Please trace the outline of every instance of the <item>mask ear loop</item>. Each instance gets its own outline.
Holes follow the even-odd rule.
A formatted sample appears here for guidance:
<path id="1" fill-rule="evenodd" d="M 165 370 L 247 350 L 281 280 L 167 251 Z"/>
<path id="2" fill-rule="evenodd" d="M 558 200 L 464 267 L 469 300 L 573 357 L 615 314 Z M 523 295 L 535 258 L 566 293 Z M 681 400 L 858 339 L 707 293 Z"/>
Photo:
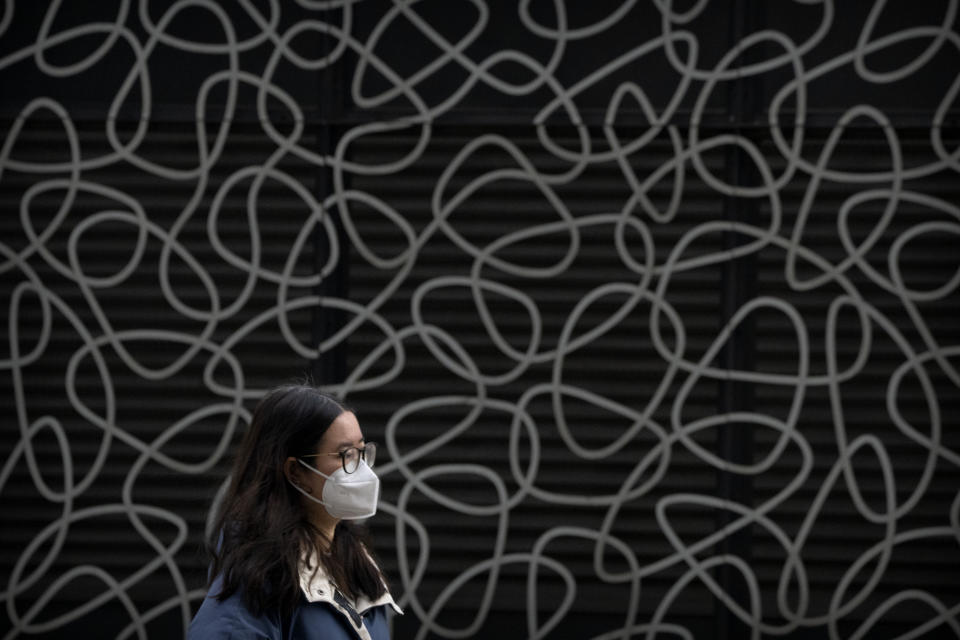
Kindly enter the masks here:
<path id="1" fill-rule="evenodd" d="M 312 495 L 310 490 L 305 489 L 288 477 L 288 482 L 295 490 L 299 492 L 307 498 L 325 507 L 328 506 L 323 501 L 313 496 Z M 298 458 L 297 462 L 305 467 L 309 470 L 323 477 L 329 481 L 331 477 L 327 475 Z"/>
<path id="2" fill-rule="evenodd" d="M 328 480 L 332 479 L 330 475 L 325 474 L 318 469 L 310 465 L 300 458 L 297 458 L 297 462 L 312 472 L 317 474 L 323 477 Z"/>

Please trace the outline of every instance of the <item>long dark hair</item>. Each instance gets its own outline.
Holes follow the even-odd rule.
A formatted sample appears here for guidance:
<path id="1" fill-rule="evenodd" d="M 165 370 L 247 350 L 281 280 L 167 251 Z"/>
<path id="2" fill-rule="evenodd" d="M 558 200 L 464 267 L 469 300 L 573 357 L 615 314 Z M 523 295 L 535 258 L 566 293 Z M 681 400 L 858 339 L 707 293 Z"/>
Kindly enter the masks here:
<path id="1" fill-rule="evenodd" d="M 275 388 L 262 398 L 254 411 L 251 423 L 235 458 L 230 485 L 224 498 L 208 543 L 208 551 L 212 557 L 210 580 L 221 577 L 222 587 L 216 597 L 222 601 L 239 591 L 248 609 L 257 616 L 271 610 L 289 617 L 301 598 L 299 575 L 303 555 L 314 549 L 327 574 L 343 594 L 354 600 L 361 594 L 373 600 L 387 592 L 384 580 L 372 558 L 365 530 L 347 520 L 338 523 L 327 554 L 320 546 L 323 534 L 309 522 L 298 493 L 288 483 L 283 470 L 285 459 L 313 453 L 320 439 L 332 422 L 347 409 L 338 399 L 305 383 Z"/>

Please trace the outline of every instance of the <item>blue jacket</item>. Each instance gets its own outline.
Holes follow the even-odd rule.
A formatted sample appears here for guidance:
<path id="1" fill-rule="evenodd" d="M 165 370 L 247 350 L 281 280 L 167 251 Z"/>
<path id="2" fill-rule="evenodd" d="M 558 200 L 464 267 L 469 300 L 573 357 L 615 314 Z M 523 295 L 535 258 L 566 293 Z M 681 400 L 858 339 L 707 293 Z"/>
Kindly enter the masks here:
<path id="1" fill-rule="evenodd" d="M 389 593 L 372 602 L 362 598 L 356 603 L 349 602 L 321 573 L 312 580 L 301 579 L 302 597 L 290 620 L 281 620 L 278 611 L 255 616 L 244 605 L 241 593 L 236 592 L 221 603 L 215 596 L 221 589 L 220 577 L 215 580 L 187 632 L 187 640 L 390 640 L 388 612 L 390 608 L 402 614 Z"/>

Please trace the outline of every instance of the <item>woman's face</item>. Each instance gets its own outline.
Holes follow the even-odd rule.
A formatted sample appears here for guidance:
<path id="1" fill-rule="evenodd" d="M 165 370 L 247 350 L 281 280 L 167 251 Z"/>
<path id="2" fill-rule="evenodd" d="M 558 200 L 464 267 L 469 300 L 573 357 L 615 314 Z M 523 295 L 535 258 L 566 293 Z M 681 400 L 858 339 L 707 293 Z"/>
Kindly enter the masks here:
<path id="1" fill-rule="evenodd" d="M 341 468 L 341 456 L 328 454 L 337 454 L 352 447 L 363 447 L 364 439 L 357 419 L 354 413 L 347 411 L 338 416 L 331 424 L 318 443 L 314 453 L 319 455 L 305 459 L 306 462 L 327 476 L 331 475 Z M 314 497 L 322 500 L 322 493 L 326 478 L 297 464 L 300 485 Z M 304 499 L 304 506 L 312 512 L 316 520 L 325 520 L 329 518 L 323 506 L 312 501 Z"/>

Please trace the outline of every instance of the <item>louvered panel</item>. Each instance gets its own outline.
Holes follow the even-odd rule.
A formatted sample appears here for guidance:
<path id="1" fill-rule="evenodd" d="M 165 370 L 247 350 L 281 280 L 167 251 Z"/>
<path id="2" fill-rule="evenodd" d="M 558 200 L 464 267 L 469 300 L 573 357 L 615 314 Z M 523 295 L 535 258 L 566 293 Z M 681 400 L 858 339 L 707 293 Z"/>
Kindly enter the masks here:
<path id="1" fill-rule="evenodd" d="M 98 466 L 105 434 L 76 411 L 64 388 L 69 383 L 94 412 L 105 412 L 104 382 L 86 358 L 71 381 L 65 367 L 84 345 L 76 330 L 59 311 L 54 311 L 50 338 L 37 359 L 22 368 L 27 422 L 46 416 L 56 419 L 67 434 L 75 484 L 90 474 L 92 483 L 72 507 L 73 512 L 102 505 L 122 505 L 122 489 L 135 467 L 139 453 L 116 436 L 107 446 L 109 464 Z M 214 353 L 195 357 L 174 375 L 152 382 L 133 371 L 106 341 L 101 347 L 116 405 L 116 428 L 147 445 L 194 411 L 215 403 L 229 406 L 233 399 L 213 393 L 203 382 L 203 369 Z M 159 284 L 161 241 L 152 235 L 134 273 L 118 284 L 93 291 L 115 333 L 148 328 L 182 334 L 183 343 L 155 339 L 124 343 L 143 365 L 156 368 L 170 365 L 204 331 L 204 323 L 184 316 L 165 301 Z M 201 473 L 183 474 L 151 461 L 138 471 L 132 487 L 132 501 L 165 511 L 187 529 L 174 558 L 190 589 L 204 586 L 206 562 L 199 551 L 211 498 L 224 477 L 230 452 L 246 422 L 237 418 L 227 452 Z M 177 239 L 211 277 L 224 309 L 242 295 L 247 275 L 218 256 L 208 237 L 207 223 L 217 190 L 239 169 L 260 166 L 274 149 L 255 127 L 233 124 L 229 144 L 210 172 L 210 179 Z M 133 575 L 157 555 L 123 514 L 105 514 L 71 523 L 66 543 L 45 575 L 55 577 L 81 565 L 99 566 L 120 579 Z M 148 220 L 168 234 L 190 201 L 197 183 L 165 179 L 129 165 L 115 164 L 83 172 L 82 179 L 119 190 L 143 206 Z M 33 538 L 63 515 L 63 505 L 41 499 L 24 463 L 15 466 L 3 490 L 7 509 L 1 535 L 5 576 Z M 231 349 L 245 378 L 237 381 L 225 363 L 214 369 L 213 379 L 225 387 L 248 392 L 304 370 L 305 360 L 289 348 L 278 348 L 275 320 L 255 329 Z M 298 197 L 268 180 L 261 196 L 261 266 L 282 271 L 293 241 L 311 212 Z M 115 274 L 132 259 L 136 230 L 119 223 L 95 229 L 82 237 L 79 252 L 89 276 Z M 180 462 L 196 464 L 208 459 L 228 432 L 231 411 L 227 409 L 195 422 L 161 447 L 162 453 Z M 108 337 L 76 283 L 59 274 L 35 251 L 24 260 L 51 294 L 61 300 L 96 340 Z M 44 176 L 7 169 L 0 187 L 0 203 L 8 215 L 0 216 L 0 232 L 6 245 L 23 252 L 28 245 L 17 211 L 26 191 L 42 183 Z M 248 179 L 224 197 L 217 230 L 223 244 L 242 259 L 250 259 L 250 226 L 246 215 Z M 80 192 L 72 209 L 43 247 L 60 261 L 69 263 L 68 238 L 81 221 L 104 210 L 130 211 L 121 202 Z M 259 281 L 236 312 L 217 321 L 208 339 L 209 348 L 221 345 L 257 315 L 277 305 L 277 286 Z M 151 137 L 150 161 L 187 169 L 197 153 L 188 147 L 195 138 L 193 124 L 167 125 L 164 135 Z M 54 161 L 63 145 L 58 123 L 33 121 L 15 144 L 13 156 L 20 160 Z M 64 481 L 61 447 L 48 430 L 41 430 L 30 442 L 42 477 L 55 491 Z M 184 261 L 174 258 L 165 272 L 182 304 L 209 311 L 208 292 Z M 26 295 L 16 318 L 23 352 L 36 343 L 44 317 L 35 297 Z M 157 571 L 130 588 L 129 594 L 143 603 L 156 602 L 176 592 L 169 573 Z M 28 213 L 33 228 L 42 233 L 60 204 L 63 192 L 35 198 Z M 58 592 L 55 609 L 73 607 L 104 588 L 80 578 Z M 79 142 L 86 158 L 106 153 L 101 123 L 82 126 Z M 313 318 L 309 310 L 290 313 L 291 330 L 306 344 L 311 344 Z M 304 162 L 287 160 L 278 166 L 303 185 L 313 184 L 316 171 Z M 175 525 L 145 515 L 143 520 L 165 545 L 177 538 Z M 15 396 L 6 393 L 0 401 L 8 431 L 16 430 Z M 13 287 L 27 280 L 17 268 L 1 274 L 7 303 Z M 294 274 L 314 273 L 314 243 L 308 243 Z M 26 603 L 48 585 L 45 578 L 17 598 Z M 6 437 L 0 444 L 3 459 L 9 459 L 18 439 Z M 310 289 L 294 287 L 290 297 L 311 295 Z M 14 388 L 9 369 L 3 371 L 4 386 Z M 41 552 L 27 567 L 29 573 L 43 556 Z"/>
<path id="2" fill-rule="evenodd" d="M 934 461 L 935 472 L 928 485 L 917 487 L 929 458 L 927 448 L 902 434 L 891 419 L 887 402 L 891 377 L 909 358 L 875 321 L 871 321 L 872 339 L 864 366 L 837 387 L 843 410 L 843 425 L 838 425 L 827 388 L 821 383 L 807 389 L 796 429 L 812 448 L 812 473 L 801 487 L 772 511 L 773 520 L 792 538 L 799 533 L 813 511 L 817 515 L 801 553 L 810 586 L 810 612 L 824 614 L 848 570 L 876 545 L 884 545 L 885 527 L 868 521 L 855 504 L 846 478 L 841 475 L 819 505 L 826 478 L 840 457 L 838 431 L 848 443 L 867 433 L 878 440 L 891 458 L 895 501 L 900 506 L 919 487 L 922 496 L 913 509 L 896 520 L 894 532 L 901 534 L 927 528 L 950 526 L 950 509 L 960 485 L 960 470 L 944 457 Z M 943 602 L 956 602 L 960 594 L 956 576 L 960 570 L 955 538 L 937 536 L 891 546 L 891 561 L 853 615 L 863 619 L 886 599 L 918 585 Z M 828 307 L 846 291 L 831 283 L 806 292 L 797 292 L 786 283 L 784 252 L 778 249 L 761 252 L 758 268 L 758 295 L 777 296 L 798 310 L 810 339 L 810 375 L 826 375 Z M 825 180 L 819 185 L 799 242 L 831 265 L 841 265 L 850 255 L 839 240 L 840 212 L 847 199 L 869 189 L 889 186 Z M 931 290 L 948 282 L 958 268 L 956 236 L 935 234 L 924 237 L 921 250 L 904 251 L 901 264 L 912 288 Z M 768 314 L 756 320 L 756 370 L 796 374 L 797 349 L 794 331 L 781 315 Z M 927 350 L 900 297 L 882 287 L 860 267 L 853 264 L 842 273 L 863 300 L 896 327 L 918 354 Z M 893 216 L 864 260 L 888 279 L 890 246 L 916 225 L 933 220 L 950 220 L 950 215 L 905 200 L 898 203 Z M 755 527 L 751 545 L 752 565 L 762 579 L 765 610 L 776 609 L 776 588 L 784 567 L 786 552 L 769 534 Z M 924 367 L 934 385 L 941 422 L 941 444 L 955 452 L 960 450 L 960 394 L 935 363 L 929 361 Z M 886 144 L 861 133 L 856 143 L 838 147 L 830 167 L 835 170 L 870 172 L 890 170 Z M 954 289 L 933 303 L 917 303 L 940 349 L 960 341 L 960 297 Z M 752 480 L 755 505 L 771 500 L 790 483 L 803 464 L 796 445 L 790 444 L 774 466 Z M 878 512 L 886 511 L 887 492 L 877 458 L 867 449 L 849 463 L 865 502 Z M 840 370 L 847 371 L 856 360 L 864 335 L 855 312 L 849 307 L 837 319 L 835 352 Z M 929 411 L 918 384 L 902 384 L 896 391 L 895 403 L 920 433 L 930 435 Z M 854 243 L 864 242 L 881 222 L 886 202 L 881 199 L 860 204 L 849 216 L 847 228 Z M 761 384 L 753 387 L 758 412 L 785 419 L 794 388 Z M 935 174 L 905 183 L 906 189 L 956 203 L 957 185 Z M 916 167 L 930 161 L 927 140 L 903 134 L 903 166 Z M 769 454 L 779 435 L 770 429 L 754 429 L 754 460 Z M 785 209 L 799 212 L 807 181 L 799 179 L 783 190 Z M 915 623 L 916 609 L 894 607 L 884 618 L 890 622 Z M 874 558 L 847 591 L 845 601 L 854 596 L 877 565 Z M 815 277 L 817 269 L 798 267 L 800 278 Z M 810 131 L 811 147 L 823 144 L 823 138 Z"/>
<path id="3" fill-rule="evenodd" d="M 652 397 L 665 368 L 648 334 L 650 304 L 642 303 L 612 330 L 567 357 L 563 382 L 591 390 L 639 411 Z M 636 282 L 640 279 L 617 259 L 611 226 L 584 227 L 576 259 L 562 273 L 549 278 L 517 277 L 487 265 L 480 275 L 527 294 L 540 312 L 541 350 L 553 349 L 576 304 L 594 288 L 613 282 Z M 640 458 L 658 441 L 644 432 L 629 446 L 596 462 L 577 458 L 560 439 L 549 396 L 535 398 L 527 409 L 536 424 L 541 452 L 534 481 L 539 488 L 563 494 L 615 495 Z M 437 597 L 463 570 L 492 557 L 497 518 L 464 517 L 414 493 L 408 510 L 430 532 L 429 569 L 417 593 L 426 603 Z M 432 135 L 429 149 L 403 175 L 354 179 L 356 189 L 373 189 L 419 233 L 432 222 L 431 195 L 441 174 L 471 138 L 469 131 L 451 128 Z M 611 532 L 628 543 L 642 566 L 672 553 L 652 515 L 657 498 L 681 491 L 713 492 L 715 473 L 678 446 L 672 452 L 670 470 L 653 491 L 624 505 Z M 406 341 L 406 364 L 396 381 L 350 397 L 363 409 L 362 422 L 381 439 L 386 421 L 408 401 L 452 394 L 476 395 L 474 388 L 444 369 L 416 338 Z M 481 248 L 511 231 L 559 218 L 545 200 L 515 181 L 504 181 L 463 202 L 449 219 L 461 235 Z M 467 432 L 410 466 L 419 473 L 437 465 L 479 465 L 497 472 L 511 494 L 518 489 L 508 464 L 509 414 L 488 409 Z M 580 586 L 570 621 L 585 616 L 622 617 L 628 605 L 629 586 L 606 584 L 594 574 L 592 541 L 560 537 L 543 550 L 572 572 Z M 492 345 L 468 290 L 458 289 L 423 305 L 424 322 L 438 324 L 471 354 L 478 369 L 492 374 L 510 369 L 511 361 Z M 411 297 L 419 286 L 449 275 L 469 276 L 473 257 L 437 233 L 419 249 L 412 270 L 380 312 L 395 330 L 411 325 Z M 530 553 L 542 536 L 558 525 L 598 530 L 607 508 L 561 505 L 528 498 L 509 512 L 506 552 Z M 683 311 L 688 351 L 703 353 L 715 328 L 720 272 L 706 268 L 694 274 L 677 273 L 666 298 Z M 619 167 L 608 163 L 553 188 L 575 218 L 621 211 L 628 196 Z M 683 206 L 672 223 L 648 223 L 657 261 L 662 262 L 684 232 L 705 221 L 720 218 L 720 205 L 695 178 L 688 177 Z M 622 419 L 567 397 L 564 410 L 577 442 L 594 449 L 609 444 L 628 426 Z M 395 435 L 405 453 L 440 437 L 466 414 L 465 408 L 427 412 L 403 423 Z M 497 584 L 492 623 L 526 608 L 527 569 L 506 564 Z M 372 250 L 380 256 L 398 255 L 405 247 L 399 233 L 353 207 L 349 215 Z M 355 250 L 350 265 L 351 297 L 359 302 L 374 299 L 396 272 L 374 268 Z M 489 295 L 498 330 L 521 352 L 532 331 L 529 317 L 518 304 L 495 307 L 504 298 Z M 515 403 L 536 384 L 550 383 L 553 358 L 532 365 L 514 380 L 488 387 L 489 397 Z M 558 260 L 566 250 L 568 237 L 545 235 L 508 254 L 516 263 L 542 266 Z M 569 168 L 518 129 L 503 132 L 543 175 L 559 174 Z M 473 504 L 487 504 L 496 499 L 490 485 L 474 478 L 451 476 L 443 479 L 443 492 Z M 648 616 L 679 575 L 679 565 L 645 578 L 640 617 Z M 510 164 L 497 161 L 498 151 L 489 149 L 465 162 L 464 177 L 446 190 L 453 194 L 473 176 Z M 696 537 L 715 526 L 713 513 L 677 513 L 675 525 L 682 538 Z M 402 138 L 353 148 L 357 160 L 395 157 L 412 142 Z M 350 340 L 350 371 L 384 339 L 379 331 L 356 332 Z M 445 609 L 467 616 L 481 599 L 482 576 L 461 589 Z M 580 331 L 598 325 L 624 301 L 619 294 L 589 307 L 579 322 Z M 387 568 L 397 576 L 391 523 L 374 522 L 374 531 Z M 684 412 L 704 416 L 717 404 L 712 384 L 691 398 Z M 654 144 L 649 152 L 637 154 L 635 170 L 640 176 L 657 168 L 669 152 Z M 558 602 L 559 578 L 541 567 L 539 589 L 544 602 Z M 712 608 L 707 597 L 678 603 L 678 612 L 691 616 L 709 617 Z M 384 498 L 393 502 L 407 483 L 394 472 L 384 477 Z M 655 188 L 650 197 L 662 207 L 669 198 L 669 183 Z M 669 429 L 669 402 L 662 403 L 653 417 Z M 609 566 L 625 571 L 625 562 L 607 552 Z M 575 149 L 577 140 L 567 137 L 557 143 Z M 639 249 L 632 257 L 642 262 L 646 256 Z M 669 343 L 673 332 L 663 329 Z"/>

